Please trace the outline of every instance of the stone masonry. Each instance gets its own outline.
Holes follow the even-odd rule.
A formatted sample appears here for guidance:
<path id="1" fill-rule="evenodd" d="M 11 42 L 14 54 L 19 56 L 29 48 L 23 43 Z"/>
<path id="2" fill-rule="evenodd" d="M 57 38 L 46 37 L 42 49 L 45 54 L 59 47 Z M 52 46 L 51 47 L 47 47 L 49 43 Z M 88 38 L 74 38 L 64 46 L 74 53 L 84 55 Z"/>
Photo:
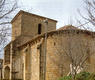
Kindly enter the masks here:
<path id="1" fill-rule="evenodd" d="M 33 80 L 44 80 L 44 78 L 45 76 L 45 80 L 58 80 L 58 78 L 62 77 L 69 74 L 70 70 L 70 66 L 71 62 L 70 58 L 64 53 L 69 52 L 69 48 L 71 44 L 72 48 L 72 52 L 75 57 L 73 58 L 76 59 L 76 56 L 80 56 L 82 55 L 82 51 L 83 49 L 84 53 L 89 55 L 88 59 L 86 60 L 85 65 L 88 67 L 84 68 L 84 67 L 82 69 L 90 72 L 95 72 L 95 68 L 94 70 L 95 65 L 94 60 L 95 60 L 94 56 L 95 50 L 95 33 L 93 32 L 82 30 L 75 27 L 71 25 L 66 26 L 56 30 L 56 25 L 57 21 L 55 20 L 40 16 L 23 11 L 20 11 L 13 19 L 11 23 L 12 23 L 12 40 L 5 48 L 4 54 L 3 77 L 5 79 L 14 79 Z M 46 32 L 45 29 L 47 26 L 47 38 L 45 43 L 45 40 L 46 35 L 45 32 Z M 44 23 L 44 19 L 45 20 L 48 19 L 48 24 Z M 84 47 L 87 46 L 87 49 Z M 46 52 L 46 57 L 45 54 L 45 50 Z M 88 50 L 89 48 L 89 52 Z M 46 66 L 45 64 L 46 62 Z"/>

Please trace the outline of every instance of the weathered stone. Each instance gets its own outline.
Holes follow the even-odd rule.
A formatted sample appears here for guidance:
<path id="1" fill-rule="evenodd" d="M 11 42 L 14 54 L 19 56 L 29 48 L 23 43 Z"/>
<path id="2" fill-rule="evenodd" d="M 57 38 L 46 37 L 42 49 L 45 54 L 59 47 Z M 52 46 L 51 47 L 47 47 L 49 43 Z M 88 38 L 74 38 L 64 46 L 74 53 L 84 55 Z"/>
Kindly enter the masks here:
<path id="1" fill-rule="evenodd" d="M 95 72 L 94 66 L 95 68 L 94 60 L 95 60 L 94 56 L 95 50 L 95 41 L 94 32 L 87 31 L 78 29 L 71 25 L 65 26 L 65 28 L 63 28 L 56 30 L 56 21 L 48 18 L 48 25 L 44 23 L 45 17 L 40 16 L 32 14 L 22 11 L 20 11 L 12 21 L 12 42 L 5 47 L 5 54 L 7 54 L 8 55 L 4 55 L 4 63 L 3 70 L 5 71 L 7 65 L 10 71 L 9 72 L 11 76 L 8 78 L 12 79 L 17 78 L 15 79 L 32 80 L 44 80 L 44 75 L 46 79 L 47 80 L 58 80 L 58 78 L 69 74 L 70 70 L 70 66 L 71 62 L 70 58 L 66 55 L 65 50 L 66 50 L 67 52 L 69 49 L 69 43 L 73 45 L 70 45 L 73 47 L 72 51 L 74 56 L 77 57 L 77 56 L 81 56 L 83 52 L 82 53 L 82 48 L 85 54 L 86 53 L 86 47 L 82 45 L 84 45 L 88 46 L 85 44 L 89 43 L 89 45 L 87 48 L 89 48 L 89 56 L 85 63 L 86 63 L 87 67 L 83 69 L 90 72 Z M 38 24 L 42 24 L 41 34 L 38 34 Z M 47 38 L 45 41 L 45 37 L 46 37 L 44 33 L 45 31 L 45 27 L 47 27 Z M 3 75 L 6 80 L 5 74 L 6 76 L 5 72 Z M 65 46 L 65 49 L 64 48 L 63 46 Z M 10 61 L 9 62 L 9 63 L 6 62 Z M 6 61 L 7 60 L 9 61 Z"/>

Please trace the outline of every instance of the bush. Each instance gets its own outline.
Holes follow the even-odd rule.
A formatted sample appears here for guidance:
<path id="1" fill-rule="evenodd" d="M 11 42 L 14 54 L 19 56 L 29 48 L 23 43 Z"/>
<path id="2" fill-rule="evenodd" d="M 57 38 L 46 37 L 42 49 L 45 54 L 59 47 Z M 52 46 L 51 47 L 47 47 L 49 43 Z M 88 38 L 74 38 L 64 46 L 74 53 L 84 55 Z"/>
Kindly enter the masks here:
<path id="1" fill-rule="evenodd" d="M 95 80 L 95 73 L 93 73 L 89 76 L 89 80 Z"/>
<path id="2" fill-rule="evenodd" d="M 95 80 L 95 73 L 83 72 L 81 72 L 75 76 L 75 80 Z M 72 80 L 72 77 L 70 76 L 65 76 L 59 79 L 60 80 Z"/>
<path id="3" fill-rule="evenodd" d="M 70 76 L 65 76 L 59 79 L 60 80 L 71 80 L 72 77 Z"/>
<path id="4" fill-rule="evenodd" d="M 89 80 L 89 76 L 92 75 L 88 72 L 79 72 L 81 73 L 77 74 L 75 78 L 77 79 L 75 80 Z"/>

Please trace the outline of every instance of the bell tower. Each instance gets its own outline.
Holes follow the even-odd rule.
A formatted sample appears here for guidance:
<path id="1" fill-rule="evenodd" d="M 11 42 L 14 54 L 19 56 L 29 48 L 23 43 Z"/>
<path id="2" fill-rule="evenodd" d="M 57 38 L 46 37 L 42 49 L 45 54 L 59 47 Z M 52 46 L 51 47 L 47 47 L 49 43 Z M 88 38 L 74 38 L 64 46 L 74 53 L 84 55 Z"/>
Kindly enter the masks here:
<path id="1" fill-rule="evenodd" d="M 44 22 L 45 19 L 48 19 L 48 24 L 47 31 L 57 30 L 56 29 L 56 25 L 57 21 L 52 19 L 41 16 L 34 14 L 26 12 L 21 10 L 21 12 L 20 10 L 16 16 L 15 16 L 11 22 L 12 24 L 12 40 L 15 40 L 17 37 L 22 36 L 28 36 L 26 37 L 30 36 L 29 37 L 31 36 L 32 39 L 33 37 L 41 34 L 45 32 L 45 26 L 46 26 Z"/>

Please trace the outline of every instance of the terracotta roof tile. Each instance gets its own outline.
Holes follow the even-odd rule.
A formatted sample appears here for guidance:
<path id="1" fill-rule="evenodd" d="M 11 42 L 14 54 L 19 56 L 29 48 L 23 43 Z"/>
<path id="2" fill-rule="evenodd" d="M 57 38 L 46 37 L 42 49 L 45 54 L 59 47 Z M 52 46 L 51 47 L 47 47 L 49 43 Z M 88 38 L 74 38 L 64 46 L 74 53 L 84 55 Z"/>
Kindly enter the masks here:
<path id="1" fill-rule="evenodd" d="M 78 28 L 71 25 L 67 25 L 58 29 L 59 30 L 71 30 L 69 29 L 77 30 Z"/>

